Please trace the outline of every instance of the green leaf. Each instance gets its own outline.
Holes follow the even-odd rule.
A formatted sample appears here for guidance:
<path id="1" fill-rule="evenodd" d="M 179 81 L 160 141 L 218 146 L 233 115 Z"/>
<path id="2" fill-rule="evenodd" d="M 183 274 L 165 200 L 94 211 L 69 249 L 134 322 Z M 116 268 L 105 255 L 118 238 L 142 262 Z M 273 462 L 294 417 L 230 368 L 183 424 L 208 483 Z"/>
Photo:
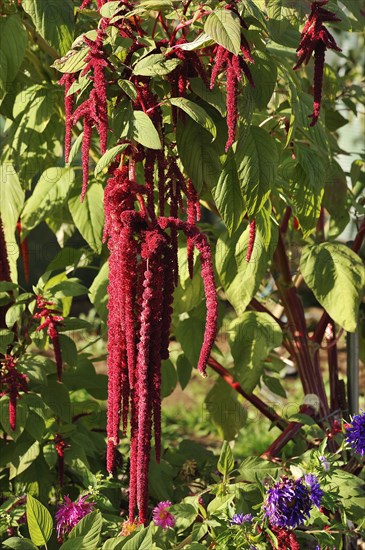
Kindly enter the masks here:
<path id="1" fill-rule="evenodd" d="M 106 322 L 107 317 L 108 313 L 107 307 L 108 299 L 108 295 L 107 291 L 109 282 L 108 275 L 108 264 L 106 261 L 101 268 L 98 274 L 95 278 L 89 290 L 89 296 L 91 301 L 100 317 Z"/>
<path id="2" fill-rule="evenodd" d="M 102 185 L 95 182 L 88 186 L 87 192 L 83 201 L 81 202 L 79 194 L 73 196 L 68 200 L 68 204 L 74 223 L 83 237 L 92 249 L 100 255 L 102 247 L 102 240 L 104 221 L 104 210 L 103 206 L 104 192 Z"/>
<path id="3" fill-rule="evenodd" d="M 11 273 L 11 277 L 13 281 L 17 281 L 17 275 L 16 262 L 19 254 L 15 236 L 16 225 L 24 202 L 24 192 L 22 188 L 17 174 L 12 164 L 5 162 L 0 165 L 0 216 L 2 221 L 7 249 Z"/>
<path id="4" fill-rule="evenodd" d="M 45 170 L 38 181 L 32 195 L 26 202 L 22 215 L 22 226 L 24 236 L 46 218 L 51 215 L 54 210 L 64 204 L 74 184 L 75 180 L 74 170 L 71 168 L 52 167 Z"/>
<path id="5" fill-rule="evenodd" d="M 13 342 L 14 338 L 14 333 L 11 331 L 4 329 L 0 329 L 0 353 L 4 355 L 7 353 L 7 349 L 9 344 Z"/>
<path id="6" fill-rule="evenodd" d="M 18 15 L 11 15 L 10 17 L 0 17 L 0 33 L 1 37 L 0 44 L 0 57 L 1 61 L 0 78 L 0 101 L 5 94 L 9 89 L 19 70 L 23 61 L 26 50 L 28 40 L 27 35 L 21 20 Z"/>
<path id="7" fill-rule="evenodd" d="M 104 154 L 99 160 L 95 168 L 94 175 L 96 176 L 101 172 L 107 167 L 108 167 L 117 155 L 118 155 L 128 147 L 128 144 L 124 143 L 126 144 L 121 144 L 114 147 L 108 150 Z"/>
<path id="8" fill-rule="evenodd" d="M 190 380 L 192 371 L 192 366 L 185 355 L 184 354 L 180 354 L 177 360 L 176 365 L 178 378 L 181 388 L 184 390 Z"/>
<path id="9" fill-rule="evenodd" d="M 363 293 L 363 288 L 365 284 L 365 269 L 359 256 L 343 244 L 327 242 L 316 245 L 310 245 L 303 248 L 300 263 L 300 268 L 305 281 L 323 307 L 333 319 L 337 323 L 349 332 L 355 332 L 356 328 L 359 309 Z"/>
<path id="10" fill-rule="evenodd" d="M 224 440 L 223 444 L 218 462 L 217 467 L 218 471 L 226 478 L 229 474 L 234 468 L 234 460 L 231 448 L 228 442 Z"/>
<path id="11" fill-rule="evenodd" d="M 276 85 L 277 75 L 277 67 L 275 62 L 267 52 L 258 50 L 253 53 L 254 64 L 250 65 L 250 68 L 255 86 L 251 91 L 253 97 L 258 109 L 262 111 L 265 110 L 272 96 Z"/>
<path id="12" fill-rule="evenodd" d="M 261 480 L 268 476 L 275 476 L 278 469 L 278 466 L 270 462 L 257 457 L 247 457 L 241 464 L 238 469 L 239 469 L 240 475 L 237 479 L 237 481 L 241 481 L 256 482 L 257 479 Z"/>
<path id="13" fill-rule="evenodd" d="M 215 144 L 211 142 L 211 135 L 203 128 L 189 117 L 184 123 L 180 121 L 177 126 L 176 140 L 178 152 L 185 171 L 192 180 L 197 192 L 200 193 L 205 184 L 209 189 L 216 184 L 221 170 L 221 163 L 219 157 L 219 153 Z"/>
<path id="14" fill-rule="evenodd" d="M 189 527 L 190 527 L 197 517 L 198 513 L 196 508 L 189 503 L 181 502 L 181 503 L 174 505 L 169 508 L 169 510 L 175 517 L 176 519 L 175 528 L 179 534 L 182 532 Z"/>
<path id="15" fill-rule="evenodd" d="M 238 229 L 245 214 L 245 208 L 240 186 L 240 183 L 237 172 L 237 168 L 233 152 L 230 150 L 216 185 L 211 190 L 217 208 L 230 234 Z"/>
<path id="16" fill-rule="evenodd" d="M 237 398 L 237 392 L 230 387 L 223 379 L 219 379 L 208 394 L 205 400 L 205 415 L 206 419 L 210 419 L 218 429 L 221 436 L 228 441 L 234 440 L 238 432 L 245 424 L 247 412 Z"/>
<path id="17" fill-rule="evenodd" d="M 72 0 L 62 0 L 61 4 L 59 0 L 22 0 L 22 8 L 29 14 L 32 19 L 37 31 L 52 47 L 63 55 L 68 51 L 73 41 L 74 23 L 74 9 Z"/>
<path id="18" fill-rule="evenodd" d="M 281 345 L 282 339 L 282 332 L 280 326 L 276 322 L 269 314 L 250 311 L 243 314 L 232 322 L 229 327 L 229 335 L 231 350 L 235 364 L 235 370 L 242 386 L 247 393 L 252 393 L 260 378 L 264 367 L 264 360 L 272 349 Z"/>
<path id="19" fill-rule="evenodd" d="M 71 531 L 69 535 L 69 540 L 71 541 L 76 538 L 82 537 L 82 550 L 92 550 L 97 548 L 99 542 L 103 519 L 101 514 L 99 510 L 90 513 L 85 516 Z"/>
<path id="20" fill-rule="evenodd" d="M 65 385 L 53 380 L 48 382 L 48 386 L 42 388 L 41 394 L 43 399 L 48 406 L 52 409 L 56 416 L 63 420 L 67 423 L 71 422 L 71 406 L 69 393 Z"/>
<path id="21" fill-rule="evenodd" d="M 88 48 L 86 47 L 79 50 L 73 50 L 63 57 L 55 61 L 51 66 L 55 68 L 62 73 L 75 73 L 79 71 L 85 67 L 86 63 L 85 58 L 88 52 Z"/>
<path id="22" fill-rule="evenodd" d="M 128 97 L 134 101 L 137 99 L 137 94 L 138 96 L 137 90 L 135 86 L 131 81 L 123 79 L 118 79 L 118 84 L 122 89 L 128 96 Z"/>
<path id="23" fill-rule="evenodd" d="M 250 263 L 246 261 L 246 257 L 249 240 L 249 226 L 244 231 L 240 230 L 230 237 L 226 231 L 218 239 L 215 258 L 216 267 L 220 280 L 228 299 L 235 309 L 238 315 L 243 314 L 247 306 L 258 289 L 277 245 L 277 226 L 272 224 L 270 218 L 271 206 L 269 202 L 262 211 L 256 215 L 256 235 Z"/>
<path id="24" fill-rule="evenodd" d="M 11 537 L 2 543 L 6 548 L 11 548 L 15 550 L 37 550 L 37 547 L 32 543 L 30 539 L 24 538 L 15 537 Z"/>
<path id="25" fill-rule="evenodd" d="M 132 116 L 132 136 L 137 142 L 146 147 L 153 149 L 161 149 L 162 147 L 159 135 L 156 129 L 148 115 L 142 111 L 133 111 Z"/>
<path id="26" fill-rule="evenodd" d="M 28 415 L 28 408 L 26 404 L 23 399 L 17 399 L 16 410 L 16 425 L 15 430 L 12 430 L 10 426 L 9 415 L 9 398 L 6 394 L 0 398 L 0 422 L 2 426 L 4 431 L 8 434 L 16 441 L 23 432 L 25 427 Z"/>
<path id="27" fill-rule="evenodd" d="M 250 217 L 259 212 L 269 196 L 276 177 L 279 160 L 278 152 L 275 141 L 266 131 L 259 127 L 251 126 L 239 137 L 235 153 L 235 157 L 238 175 L 241 185 L 241 189 L 247 210 Z"/>
<path id="28" fill-rule="evenodd" d="M 298 162 L 291 171 L 289 163 L 287 173 L 290 183 L 290 196 L 296 215 L 303 230 L 304 237 L 308 236 L 315 228 L 320 214 L 322 199 L 324 191 L 324 186 L 325 172 L 323 163 L 321 158 L 313 148 L 298 145 L 295 149 L 297 154 Z"/>
<path id="29" fill-rule="evenodd" d="M 204 26 L 204 32 L 216 42 L 237 56 L 240 52 L 241 38 L 241 26 L 239 18 L 236 14 L 229 10 L 219 9 L 210 14 L 207 19 Z"/>
<path id="30" fill-rule="evenodd" d="M 190 86 L 193 92 L 203 100 L 210 105 L 211 105 L 219 112 L 222 117 L 226 117 L 226 103 L 224 94 L 218 86 L 215 86 L 213 90 L 210 90 L 204 83 L 201 79 L 197 78 L 191 78 L 190 81 Z"/>
<path id="31" fill-rule="evenodd" d="M 149 550 L 153 547 L 152 536 L 152 530 L 150 525 L 137 533 L 129 540 L 127 542 L 123 547 L 124 550 Z"/>
<path id="32" fill-rule="evenodd" d="M 53 285 L 47 285 L 47 289 L 51 291 L 53 296 L 57 298 L 73 297 L 78 296 L 84 295 L 88 293 L 88 288 L 81 284 L 77 278 L 68 278 L 67 280 L 63 280 Z"/>
<path id="33" fill-rule="evenodd" d="M 180 65 L 181 61 L 178 59 L 166 59 L 165 55 L 159 54 L 152 54 L 143 58 L 137 62 L 133 69 L 133 74 L 140 76 L 161 76 L 166 75 L 173 71 L 176 67 Z"/>
<path id="34" fill-rule="evenodd" d="M 213 120 L 204 109 L 195 103 L 185 98 L 179 97 L 181 98 L 169 98 L 169 103 L 181 109 L 185 112 L 196 122 L 212 134 L 213 138 L 215 138 L 217 134 L 217 130 L 215 124 Z"/>
<path id="35" fill-rule="evenodd" d="M 234 498 L 234 494 L 225 494 L 227 495 L 216 496 L 208 505 L 207 510 L 210 515 L 215 514 L 219 512 L 227 512 L 230 504 L 231 504 Z"/>
<path id="36" fill-rule="evenodd" d="M 162 362 L 161 371 L 162 382 L 161 387 L 161 397 L 164 398 L 168 396 L 173 392 L 176 387 L 177 381 L 177 373 L 175 368 L 170 360 L 165 360 Z"/>
<path id="37" fill-rule="evenodd" d="M 32 542 L 38 546 L 45 545 L 51 537 L 53 528 L 53 521 L 50 513 L 45 506 L 29 494 L 27 494 L 26 512 L 27 516 L 27 522 L 30 535 Z"/>
<path id="38" fill-rule="evenodd" d="M 40 445 L 38 441 L 35 441 L 32 445 L 28 446 L 30 442 L 26 440 L 22 442 L 21 447 L 18 451 L 19 452 L 19 456 L 13 458 L 10 464 L 10 468 L 9 479 L 11 480 L 15 478 L 27 470 L 35 461 L 38 457 L 40 453 Z"/>

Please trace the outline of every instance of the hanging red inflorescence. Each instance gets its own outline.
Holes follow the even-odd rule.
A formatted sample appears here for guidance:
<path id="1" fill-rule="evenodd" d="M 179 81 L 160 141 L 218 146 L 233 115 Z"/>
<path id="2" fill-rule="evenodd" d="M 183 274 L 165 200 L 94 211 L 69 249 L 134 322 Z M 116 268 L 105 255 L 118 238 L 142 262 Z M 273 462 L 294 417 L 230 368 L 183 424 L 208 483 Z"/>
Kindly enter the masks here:
<path id="1" fill-rule="evenodd" d="M 247 251 L 246 256 L 246 262 L 249 263 L 251 259 L 255 241 L 256 237 L 256 221 L 253 219 L 249 224 L 249 239 Z"/>
<path id="2" fill-rule="evenodd" d="M 185 179 L 172 147 L 165 148 L 165 129 L 159 97 L 153 92 L 150 77 L 133 75 L 130 68 L 133 64 L 133 55 L 141 46 L 140 37 L 144 35 L 138 18 L 130 17 L 111 21 L 102 17 L 96 40 L 84 39 L 89 50 L 85 59 L 86 65 L 80 74 L 89 77 L 93 83 L 93 88 L 87 99 L 75 108 L 70 99 L 66 99 L 66 154 L 70 147 L 70 128 L 79 121 L 83 120 L 84 130 L 82 147 L 83 183 L 82 196 L 86 193 L 89 168 L 89 153 L 93 128 L 97 127 L 101 143 L 101 151 L 105 151 L 108 129 L 105 69 L 109 67 L 103 44 L 109 24 L 115 27 L 122 38 L 130 38 L 134 41 L 124 60 L 123 79 L 128 78 L 136 92 L 131 104 L 133 111 L 142 111 L 149 116 L 160 137 L 161 150 L 153 150 L 129 139 L 116 141 L 127 145 L 122 155 L 118 155 L 110 168 L 104 198 L 105 223 L 104 238 L 109 247 L 108 326 L 108 362 L 107 469 L 112 473 L 116 463 L 115 450 L 119 443 L 121 427 L 124 435 L 130 427 L 130 460 L 129 521 L 148 522 L 148 477 L 152 436 L 157 462 L 161 454 L 161 363 L 169 357 L 170 328 L 173 310 L 173 295 L 178 282 L 178 238 L 181 233 L 186 236 L 189 273 L 193 277 L 194 247 L 200 254 L 201 270 L 206 296 L 206 328 L 200 357 L 197 367 L 203 377 L 217 331 L 217 300 L 212 259 L 208 240 L 195 225 L 200 217 L 199 199 L 192 181 Z M 209 85 L 199 55 L 179 48 L 187 40 L 179 38 L 166 56 L 181 61 L 175 72 L 176 85 L 166 76 L 171 85 L 171 97 L 185 95 L 189 87 L 189 78 L 199 76 Z M 54 327 L 54 311 L 49 310 L 50 302 L 40 302 L 38 306 L 41 310 L 37 315 L 46 319 L 39 329 Z M 67 92 L 76 78 L 64 76 L 63 81 Z M 168 40 L 156 42 L 157 50 L 162 52 L 168 45 Z M 128 11 L 132 7 L 126 2 L 121 2 L 121 7 Z M 88 7 L 91 2 L 83 2 L 82 7 Z"/>
<path id="3" fill-rule="evenodd" d="M 41 296 L 37 296 L 36 301 L 36 306 L 38 310 L 33 316 L 36 319 L 43 319 L 43 322 L 37 327 L 36 331 L 40 331 L 46 328 L 47 329 L 47 333 L 52 343 L 54 351 L 57 369 L 57 377 L 59 382 L 61 382 L 63 361 L 62 360 L 62 354 L 59 340 L 58 327 L 64 319 L 60 314 L 61 313 L 53 308 L 54 304 L 53 302 L 47 301 Z"/>
<path id="4" fill-rule="evenodd" d="M 1 363 L 0 370 L 0 396 L 9 395 L 9 422 L 11 430 L 15 431 L 16 427 L 17 401 L 20 396 L 20 392 L 28 393 L 28 386 L 26 376 L 17 370 L 15 359 L 10 355 L 5 355 L 4 361 Z"/>
<path id="5" fill-rule="evenodd" d="M 340 20 L 335 13 L 323 8 L 329 0 L 315 1 L 311 5 L 311 13 L 301 33 L 301 41 L 297 50 L 299 59 L 294 67 L 294 70 L 298 69 L 304 62 L 307 65 L 314 51 L 314 99 L 313 112 L 310 116 L 312 119 L 311 126 L 315 125 L 319 118 L 322 100 L 322 91 L 324 70 L 325 58 L 325 53 L 327 49 L 342 50 L 337 45 L 334 38 L 323 24 L 326 22 L 339 22 Z"/>
<path id="6" fill-rule="evenodd" d="M 238 84 L 242 79 L 243 74 L 253 88 L 254 86 L 252 75 L 247 62 L 254 63 L 253 59 L 250 52 L 250 47 L 245 37 L 241 34 L 241 55 L 236 55 L 226 49 L 222 46 L 218 45 L 214 48 L 212 58 L 214 65 L 211 75 L 210 84 L 210 88 L 213 89 L 217 78 L 223 69 L 226 73 L 226 100 L 227 116 L 228 136 L 225 148 L 227 152 L 235 141 L 235 137 L 238 115 Z M 241 22 L 247 28 L 242 18 L 240 18 Z"/>

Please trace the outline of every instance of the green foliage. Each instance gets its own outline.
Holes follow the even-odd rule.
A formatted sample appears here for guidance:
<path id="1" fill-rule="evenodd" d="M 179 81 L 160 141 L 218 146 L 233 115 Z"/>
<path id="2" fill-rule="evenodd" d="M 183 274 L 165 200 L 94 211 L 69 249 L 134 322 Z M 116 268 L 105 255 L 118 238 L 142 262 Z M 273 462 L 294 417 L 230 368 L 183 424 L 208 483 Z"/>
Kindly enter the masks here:
<path id="1" fill-rule="evenodd" d="M 7 354 L 15 358 L 17 371 L 26 376 L 28 390 L 16 396 L 16 429 L 12 428 L 10 393 L 0 379 L 0 544 L 6 548 L 26 550 L 37 548 L 155 550 L 216 548 L 220 550 L 243 548 L 268 549 L 275 538 L 261 512 L 268 483 L 291 471 L 315 472 L 325 492 L 323 504 L 327 515 L 315 509 L 304 529 L 294 530 L 301 547 L 340 547 L 342 536 L 364 535 L 362 478 L 348 472 L 350 452 L 340 431 L 326 448 L 325 432 L 332 435 L 331 419 L 349 413 L 343 395 L 328 389 L 328 374 L 339 370 L 330 351 L 344 342 L 328 341 L 326 364 L 319 364 L 320 329 L 308 325 L 303 305 L 320 306 L 323 326 L 333 319 L 336 333 L 359 331 L 360 355 L 364 359 L 363 268 L 364 157 L 353 153 L 356 143 L 349 142 L 365 105 L 361 71 L 355 63 L 362 44 L 363 15 L 358 0 L 332 0 L 328 5 L 342 20 L 329 23 L 343 52 L 326 58 L 321 116 L 317 126 L 309 126 L 313 105 L 313 62 L 296 72 L 292 70 L 301 33 L 310 9 L 307 0 L 239 0 L 234 10 L 217 0 L 205 3 L 145 0 L 133 3 L 133 12 L 119 2 L 106 2 L 98 14 L 93 1 L 85 11 L 73 0 L 6 0 L 1 3 L 0 30 L 0 215 L 12 280 L 0 280 L 0 357 L 2 378 Z M 145 153 L 151 149 L 158 155 L 175 157 L 185 179 L 191 178 L 201 205 L 200 229 L 207 234 L 213 251 L 219 300 L 219 334 L 212 356 L 226 368 L 225 374 L 197 383 L 196 369 L 204 335 L 205 306 L 199 254 L 194 258 L 194 279 L 189 275 L 186 238 L 179 242 L 179 283 L 175 291 L 170 360 L 163 361 L 161 395 L 173 410 L 164 417 L 163 452 L 160 464 L 151 458 L 150 511 L 158 500 L 171 499 L 176 528 L 164 530 L 151 523 L 121 537 L 120 509 L 127 509 L 129 468 L 127 439 L 121 434 L 117 455 L 118 479 L 108 478 L 105 466 L 107 377 L 105 368 L 108 288 L 108 248 L 103 242 L 104 216 L 103 200 L 107 179 L 132 151 L 140 156 L 133 184 L 143 185 Z M 81 162 L 85 140 L 82 120 L 74 124 L 69 164 L 64 165 L 64 102 L 58 80 L 66 73 L 76 76 L 68 94 L 77 109 L 94 86 L 90 73 L 82 74 L 89 47 L 83 36 L 95 41 L 102 17 L 113 19 L 103 38 L 106 67 L 109 130 L 107 152 L 99 153 L 97 132 L 93 129 L 90 151 L 90 182 L 83 203 L 79 200 L 82 183 Z M 329 396 L 319 395 L 322 408 L 318 415 L 288 414 L 290 421 L 302 423 L 271 461 L 255 456 L 236 456 L 248 444 L 259 455 L 266 439 L 254 443 L 258 427 L 256 419 L 250 423 L 250 407 L 271 402 L 270 423 L 286 428 L 286 407 L 296 401 L 298 411 L 305 393 L 319 394 L 323 385 Z M 217 58 L 217 44 L 243 60 L 242 35 L 251 48 L 253 63 L 246 61 L 255 85 L 251 87 L 244 73 L 238 83 L 238 117 L 233 146 L 225 151 L 229 113 L 227 63 L 221 67 L 212 91 L 208 82 Z M 56 541 L 53 514 L 66 493 L 74 501 L 87 492 L 98 509 L 84 517 L 62 541 Z M 57 329 L 63 364 L 62 382 L 57 381 L 55 349 L 48 327 L 37 330 L 46 318 L 36 318 L 36 296 L 43 296 L 63 318 Z M 234 513 L 254 514 L 254 523 L 241 527 L 230 524 Z M 156 106 L 138 105 L 142 83 L 156 100 Z M 294 366 L 301 376 L 301 383 L 285 379 L 284 365 Z M 328 455 L 331 470 L 324 472 L 317 453 Z M 143 26 L 137 42 L 131 38 L 135 24 Z M 154 115 L 161 108 L 163 128 L 157 128 Z M 116 29 L 121 20 L 129 28 L 125 36 Z M 197 71 L 191 59 L 196 54 L 203 70 Z M 159 174 L 156 167 L 153 176 L 157 188 Z M 255 220 L 254 242 L 249 224 Z M 195 413 L 190 412 L 189 399 L 194 401 Z M 135 209 L 143 207 L 143 192 Z M 0 275 L 6 260 L 2 250 Z M 250 262 L 245 258 L 253 244 Z M 185 439 L 188 427 L 193 441 Z M 57 441 L 64 441 L 63 455 Z"/>

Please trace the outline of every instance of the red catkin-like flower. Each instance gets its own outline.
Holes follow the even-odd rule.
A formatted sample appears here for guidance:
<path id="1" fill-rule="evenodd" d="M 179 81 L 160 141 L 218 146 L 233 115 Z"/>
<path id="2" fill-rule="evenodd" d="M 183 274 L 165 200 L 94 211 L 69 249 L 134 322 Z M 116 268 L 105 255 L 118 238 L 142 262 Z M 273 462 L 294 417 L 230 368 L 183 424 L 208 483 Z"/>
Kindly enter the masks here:
<path id="1" fill-rule="evenodd" d="M 65 441 L 61 435 L 57 433 L 55 437 L 55 447 L 58 457 L 58 475 L 59 483 L 61 487 L 63 486 L 64 474 L 64 456 L 65 450 L 68 446 Z"/>
<path id="2" fill-rule="evenodd" d="M 17 400 L 20 396 L 20 392 L 28 393 L 28 388 L 26 376 L 17 370 L 15 359 L 10 355 L 6 355 L 0 369 L 0 396 L 9 395 L 9 422 L 11 430 L 15 432 L 16 426 Z"/>
<path id="3" fill-rule="evenodd" d="M 276 547 L 270 537 L 269 539 L 271 544 L 274 550 L 285 550 L 289 549 L 294 550 L 300 550 L 300 546 L 293 531 L 284 528 L 272 526 L 270 524 L 270 528 L 276 536 L 278 543 Z"/>
<path id="4" fill-rule="evenodd" d="M 213 89 L 219 73 L 223 70 L 226 72 L 226 100 L 227 118 L 228 136 L 225 148 L 227 152 L 235 140 L 235 136 L 238 117 L 238 84 L 242 77 L 243 73 L 253 88 L 254 86 L 251 72 L 247 64 L 247 61 L 254 63 L 250 53 L 250 48 L 246 39 L 241 34 L 241 49 L 242 55 L 237 56 L 230 52 L 220 45 L 215 48 L 214 64 L 211 75 L 210 84 L 210 89 Z"/>
<path id="5" fill-rule="evenodd" d="M 214 276 L 214 272 L 210 247 L 207 239 L 205 235 L 199 232 L 198 228 L 178 219 L 172 218 L 161 218 L 157 219 L 161 228 L 173 227 L 184 232 L 186 236 L 192 238 L 195 246 L 200 253 L 201 271 L 205 289 L 207 313 L 206 320 L 206 325 L 203 343 L 198 363 L 198 370 L 204 376 L 206 376 L 206 367 L 215 339 L 217 331 L 218 306 Z"/>
<path id="6" fill-rule="evenodd" d="M 76 78 L 74 73 L 65 73 L 59 81 L 59 84 L 65 86 L 64 102 L 65 106 L 65 162 L 68 163 L 71 148 L 72 134 L 73 120 L 72 120 L 74 104 L 74 94 L 69 94 L 70 89 Z"/>
<path id="7" fill-rule="evenodd" d="M 315 125 L 319 118 L 322 100 L 322 90 L 325 59 L 325 53 L 327 49 L 342 50 L 337 45 L 333 37 L 324 25 L 325 22 L 337 22 L 341 20 L 332 12 L 322 7 L 329 2 L 326 0 L 313 2 L 311 5 L 311 12 L 301 34 L 301 41 L 297 49 L 297 54 L 299 58 L 293 70 L 298 69 L 303 63 L 307 64 L 309 61 L 314 51 L 314 99 L 313 112 L 310 116 L 312 119 L 311 126 Z"/>
<path id="8" fill-rule="evenodd" d="M 10 272 L 10 268 L 8 259 L 8 255 L 3 226 L 2 221 L 0 215 L 0 281 L 11 281 Z"/>
<path id="9" fill-rule="evenodd" d="M 43 322 L 37 327 L 36 332 L 47 328 L 47 333 L 52 343 L 54 351 L 57 369 L 57 378 L 60 383 L 62 375 L 62 367 L 63 365 L 61 349 L 59 340 L 58 327 L 64 319 L 57 310 L 53 309 L 54 303 L 46 300 L 41 296 L 37 296 L 36 302 L 36 306 L 38 310 L 33 316 L 36 319 L 43 319 Z"/>
<path id="10" fill-rule="evenodd" d="M 256 234 L 256 221 L 252 220 L 249 225 L 249 239 L 247 251 L 246 256 L 246 260 L 248 264 L 250 262 L 254 246 Z"/>

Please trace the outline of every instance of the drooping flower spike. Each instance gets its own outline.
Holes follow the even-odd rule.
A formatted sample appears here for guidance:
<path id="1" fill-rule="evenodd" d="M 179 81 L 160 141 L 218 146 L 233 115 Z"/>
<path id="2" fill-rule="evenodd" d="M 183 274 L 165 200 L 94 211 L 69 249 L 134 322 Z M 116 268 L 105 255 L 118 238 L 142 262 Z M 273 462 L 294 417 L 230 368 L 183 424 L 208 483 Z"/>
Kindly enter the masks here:
<path id="1" fill-rule="evenodd" d="M 10 355 L 5 355 L 4 361 L 0 366 L 0 397 L 7 395 L 9 396 L 9 423 L 12 431 L 16 431 L 17 401 L 20 396 L 20 392 L 28 393 L 28 388 L 27 379 L 25 375 L 19 372 L 16 367 L 15 359 Z"/>
<path id="2" fill-rule="evenodd" d="M 315 125 L 319 118 L 322 100 L 322 90 L 325 59 L 325 53 L 327 49 L 333 49 L 337 51 L 341 51 L 333 37 L 324 25 L 327 22 L 337 22 L 341 20 L 332 12 L 322 7 L 327 4 L 329 0 L 315 1 L 311 5 L 311 12 L 301 34 L 302 38 L 297 50 L 297 54 L 299 58 L 293 70 L 297 69 L 304 63 L 307 65 L 314 51 L 314 99 L 313 112 L 310 116 L 312 119 L 311 126 Z"/>
<path id="3" fill-rule="evenodd" d="M 46 300 L 41 296 L 37 296 L 36 301 L 36 307 L 38 311 L 32 316 L 36 319 L 41 319 L 44 321 L 37 327 L 36 331 L 38 332 L 44 329 L 47 329 L 47 333 L 52 343 L 54 351 L 57 369 L 57 378 L 59 382 L 61 381 L 63 364 L 62 355 L 59 338 L 58 328 L 64 319 L 60 314 L 60 312 L 54 309 L 54 303 Z"/>
<path id="4" fill-rule="evenodd" d="M 217 78 L 219 74 L 223 69 L 226 73 L 226 100 L 227 118 L 228 136 L 225 148 L 227 152 L 235 140 L 235 135 L 238 117 L 238 84 L 242 79 L 242 74 L 246 77 L 252 87 L 254 87 L 252 75 L 247 62 L 253 63 L 254 61 L 250 53 L 249 43 L 241 36 L 241 51 L 242 55 L 236 55 L 230 52 L 220 45 L 217 45 L 213 53 L 214 64 L 210 81 L 210 89 L 213 89 Z"/>

